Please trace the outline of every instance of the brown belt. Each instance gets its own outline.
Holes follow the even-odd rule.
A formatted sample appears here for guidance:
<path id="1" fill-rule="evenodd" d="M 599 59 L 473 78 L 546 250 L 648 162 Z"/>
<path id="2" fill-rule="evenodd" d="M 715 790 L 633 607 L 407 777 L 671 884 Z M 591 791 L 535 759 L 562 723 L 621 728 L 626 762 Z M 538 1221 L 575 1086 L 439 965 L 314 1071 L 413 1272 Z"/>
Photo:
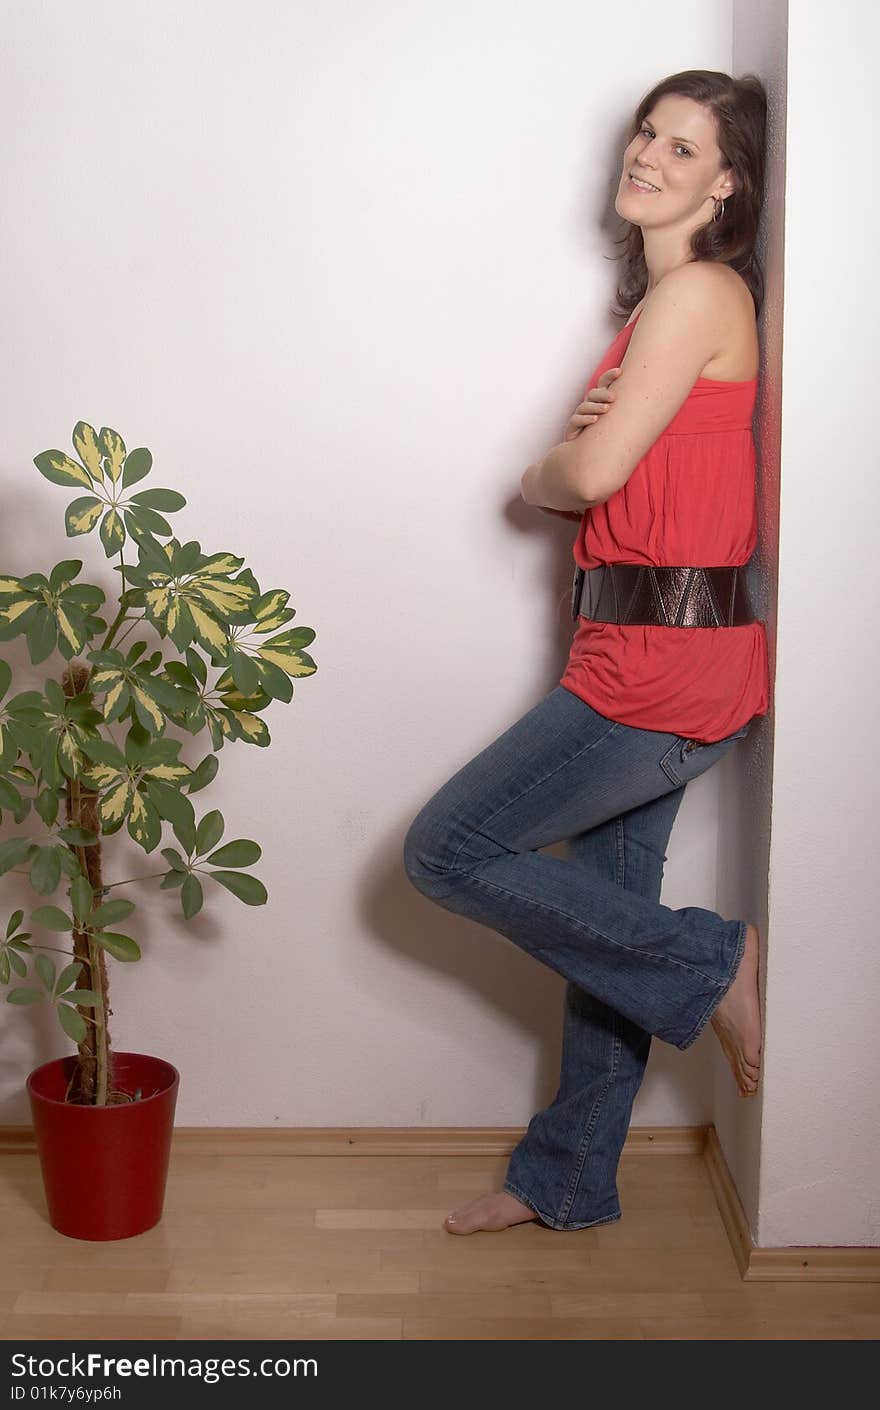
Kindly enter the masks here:
<path id="1" fill-rule="evenodd" d="M 730 567 L 661 567 L 639 564 L 613 563 L 586 570 L 576 565 L 572 591 L 572 618 L 576 621 L 579 616 L 626 625 L 645 624 L 712 627 L 742 625 L 755 621 L 745 582 L 745 565 Z"/>

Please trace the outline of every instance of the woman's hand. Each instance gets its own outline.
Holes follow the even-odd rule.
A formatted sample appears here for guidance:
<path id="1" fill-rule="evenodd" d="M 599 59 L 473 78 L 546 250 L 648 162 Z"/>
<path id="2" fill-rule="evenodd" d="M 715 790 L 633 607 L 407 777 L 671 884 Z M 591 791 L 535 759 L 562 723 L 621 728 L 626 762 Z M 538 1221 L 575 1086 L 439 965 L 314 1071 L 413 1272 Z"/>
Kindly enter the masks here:
<path id="1" fill-rule="evenodd" d="M 586 398 L 577 407 L 568 421 L 563 440 L 568 441 L 575 439 L 588 425 L 592 424 L 609 409 L 616 397 L 611 384 L 622 374 L 622 367 L 613 367 L 602 373 L 596 387 L 589 389 Z M 555 509 L 535 504 L 542 512 L 578 522 L 583 518 L 583 512 Z M 537 468 L 533 465 L 529 467 L 522 479 L 523 496 L 527 503 L 534 503 L 529 497 L 532 476 Z"/>
<path id="2" fill-rule="evenodd" d="M 585 427 L 593 423 L 608 410 L 615 397 L 611 384 L 622 372 L 621 367 L 613 367 L 602 373 L 597 386 L 588 391 L 586 399 L 578 405 L 567 424 L 563 440 L 568 441 L 577 437 Z"/>

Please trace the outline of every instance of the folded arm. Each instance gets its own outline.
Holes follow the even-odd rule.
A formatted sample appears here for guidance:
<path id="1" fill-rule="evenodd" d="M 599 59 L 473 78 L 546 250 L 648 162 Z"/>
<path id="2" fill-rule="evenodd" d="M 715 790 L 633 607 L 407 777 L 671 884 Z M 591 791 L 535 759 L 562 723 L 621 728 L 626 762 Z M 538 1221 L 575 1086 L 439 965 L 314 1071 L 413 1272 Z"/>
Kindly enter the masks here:
<path id="1" fill-rule="evenodd" d="M 615 389 L 615 402 L 609 413 L 585 429 L 576 439 L 559 444 L 525 474 L 530 477 L 523 487 L 527 502 L 561 510 L 583 510 L 606 501 L 624 485 L 638 464 L 676 415 L 705 366 L 719 351 L 719 334 L 730 300 L 726 272 L 707 261 L 683 264 L 664 277 L 645 306 L 630 337 Z"/>

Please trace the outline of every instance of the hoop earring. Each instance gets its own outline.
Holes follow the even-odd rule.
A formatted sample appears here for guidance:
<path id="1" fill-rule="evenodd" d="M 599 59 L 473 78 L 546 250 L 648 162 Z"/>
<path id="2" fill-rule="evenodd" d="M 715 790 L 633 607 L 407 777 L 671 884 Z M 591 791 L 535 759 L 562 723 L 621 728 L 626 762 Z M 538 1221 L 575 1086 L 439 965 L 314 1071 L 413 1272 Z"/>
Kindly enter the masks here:
<path id="1" fill-rule="evenodd" d="M 713 223 L 719 219 L 718 210 L 719 199 L 720 199 L 721 211 L 721 217 L 723 220 L 724 210 L 724 200 L 719 198 L 715 198 L 715 204 L 713 216 Z"/>

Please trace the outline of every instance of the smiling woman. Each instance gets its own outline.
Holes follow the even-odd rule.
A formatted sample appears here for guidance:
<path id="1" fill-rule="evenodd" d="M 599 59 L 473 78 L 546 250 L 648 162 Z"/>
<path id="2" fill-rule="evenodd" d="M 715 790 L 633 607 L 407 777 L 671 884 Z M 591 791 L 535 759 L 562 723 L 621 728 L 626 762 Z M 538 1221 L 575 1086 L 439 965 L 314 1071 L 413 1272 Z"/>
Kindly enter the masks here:
<path id="1" fill-rule="evenodd" d="M 758 78 L 691 70 L 662 81 L 640 103 L 620 170 L 617 210 L 630 226 L 620 300 L 629 319 L 591 374 L 588 390 L 611 368 L 621 368 L 607 413 L 528 468 L 521 483 L 525 502 L 563 512 L 581 506 L 573 611 L 578 623 L 565 673 L 556 688 L 444 784 L 411 824 L 403 847 L 406 872 L 419 891 L 443 907 L 502 934 L 567 979 L 560 1082 L 555 1100 L 532 1118 L 510 1161 L 502 1190 L 480 1197 L 447 1216 L 447 1232 L 497 1231 L 536 1218 L 554 1229 L 581 1229 L 621 1218 L 616 1171 L 653 1036 L 687 1049 L 710 1020 L 743 1096 L 757 1090 L 761 1045 L 757 928 L 696 906 L 672 911 L 658 902 L 669 836 L 685 787 L 745 737 L 751 718 L 768 710 L 767 656 L 763 625 L 752 619 L 741 575 L 756 542 L 755 458 L 751 427 L 757 382 L 755 324 L 761 289 L 753 253 L 762 189 L 766 96 Z M 594 571 L 610 581 L 611 592 L 592 593 Z M 561 840 L 569 845 L 566 859 L 541 850 Z M 631 173 L 657 189 L 640 190 Z"/>

